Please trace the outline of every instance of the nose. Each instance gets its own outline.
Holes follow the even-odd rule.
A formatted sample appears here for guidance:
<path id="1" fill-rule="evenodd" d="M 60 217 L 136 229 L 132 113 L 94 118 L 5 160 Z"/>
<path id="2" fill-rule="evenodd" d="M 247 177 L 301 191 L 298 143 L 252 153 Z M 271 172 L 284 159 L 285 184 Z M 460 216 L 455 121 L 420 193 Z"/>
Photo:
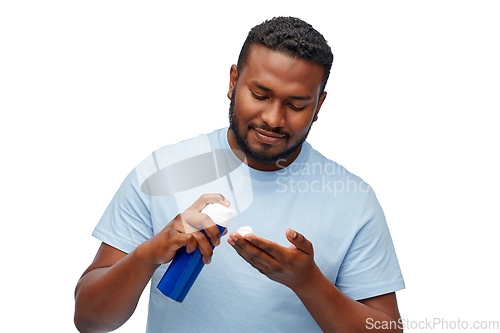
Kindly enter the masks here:
<path id="1" fill-rule="evenodd" d="M 283 106 L 279 101 L 275 100 L 267 105 L 265 109 L 261 112 L 261 120 L 271 127 L 276 128 L 283 127 L 286 121 L 286 117 L 285 110 Z"/>

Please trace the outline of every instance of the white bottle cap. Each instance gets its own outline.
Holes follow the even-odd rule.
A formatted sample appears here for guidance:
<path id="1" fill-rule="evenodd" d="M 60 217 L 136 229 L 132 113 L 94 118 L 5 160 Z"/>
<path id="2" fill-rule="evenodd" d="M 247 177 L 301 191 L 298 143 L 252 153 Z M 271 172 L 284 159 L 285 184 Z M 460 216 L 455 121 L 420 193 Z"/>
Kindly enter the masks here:
<path id="1" fill-rule="evenodd" d="M 212 203 L 214 204 L 209 204 L 200 212 L 206 214 L 212 219 L 214 223 L 223 227 L 227 228 L 229 223 L 230 217 L 235 212 L 231 209 L 218 203 Z"/>

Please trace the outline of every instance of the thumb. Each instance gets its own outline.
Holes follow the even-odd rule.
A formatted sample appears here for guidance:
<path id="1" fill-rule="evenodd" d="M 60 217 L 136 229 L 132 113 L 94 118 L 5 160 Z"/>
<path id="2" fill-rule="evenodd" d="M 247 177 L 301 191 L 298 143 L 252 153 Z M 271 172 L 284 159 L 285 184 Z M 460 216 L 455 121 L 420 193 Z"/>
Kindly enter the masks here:
<path id="1" fill-rule="evenodd" d="M 312 255 L 313 253 L 313 248 L 312 243 L 308 240 L 301 234 L 291 229 L 287 229 L 286 234 L 287 239 L 297 248 L 303 252 Z"/>

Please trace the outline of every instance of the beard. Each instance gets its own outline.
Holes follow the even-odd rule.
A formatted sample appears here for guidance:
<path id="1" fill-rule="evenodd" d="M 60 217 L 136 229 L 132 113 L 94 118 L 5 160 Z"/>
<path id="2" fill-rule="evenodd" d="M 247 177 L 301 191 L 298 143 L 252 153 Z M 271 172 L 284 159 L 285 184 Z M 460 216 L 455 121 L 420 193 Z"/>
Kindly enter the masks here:
<path id="1" fill-rule="evenodd" d="M 262 163 L 275 163 L 280 160 L 285 159 L 302 147 L 302 144 L 306 139 L 312 126 L 312 121 L 304 136 L 299 139 L 293 146 L 284 149 L 280 152 L 274 153 L 268 151 L 273 147 L 264 143 L 262 149 L 252 149 L 248 143 L 248 133 L 251 129 L 256 128 L 282 135 L 284 135 L 284 139 L 288 141 L 290 137 L 290 134 L 279 129 L 270 127 L 266 124 L 261 125 L 251 124 L 247 125 L 247 132 L 243 135 L 239 129 L 240 121 L 234 110 L 236 95 L 236 83 L 232 93 L 229 111 L 229 122 L 230 124 L 229 129 L 233 131 L 236 142 L 245 155 L 255 161 Z"/>

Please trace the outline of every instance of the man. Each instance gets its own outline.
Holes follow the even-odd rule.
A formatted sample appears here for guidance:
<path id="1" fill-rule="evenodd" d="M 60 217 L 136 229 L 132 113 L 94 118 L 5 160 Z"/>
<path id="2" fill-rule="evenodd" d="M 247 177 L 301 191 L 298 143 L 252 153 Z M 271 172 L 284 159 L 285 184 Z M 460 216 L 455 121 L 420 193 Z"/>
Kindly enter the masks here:
<path id="1" fill-rule="evenodd" d="M 229 91 L 230 105 L 230 127 L 159 149 L 132 171 L 122 185 L 93 233 L 103 242 L 93 262 L 83 275 L 76 288 L 75 324 L 81 332 L 102 332 L 116 329 L 130 317 L 145 286 L 152 279 L 147 332 L 206 332 L 231 331 L 258 332 L 344 332 L 369 331 L 368 323 L 379 322 L 397 332 L 399 315 L 395 294 L 404 284 L 383 213 L 371 188 L 360 179 L 312 149 L 305 139 L 326 97 L 325 87 L 334 57 L 323 36 L 306 23 L 296 18 L 275 18 L 253 28 L 243 46 L 237 65 L 231 66 Z M 155 288 L 177 250 L 191 252 L 200 248 L 206 266 L 181 305 L 169 300 Z M 235 209 L 237 213 L 231 220 L 230 229 L 250 224 L 257 235 L 242 236 L 235 232 L 229 233 L 228 244 L 220 244 L 221 236 L 209 217 L 199 212 L 209 203 L 219 203 Z M 285 235 L 284 246 L 277 243 Z M 219 247 L 213 252 L 209 242 Z M 205 229 L 206 235 L 195 229 Z"/>

